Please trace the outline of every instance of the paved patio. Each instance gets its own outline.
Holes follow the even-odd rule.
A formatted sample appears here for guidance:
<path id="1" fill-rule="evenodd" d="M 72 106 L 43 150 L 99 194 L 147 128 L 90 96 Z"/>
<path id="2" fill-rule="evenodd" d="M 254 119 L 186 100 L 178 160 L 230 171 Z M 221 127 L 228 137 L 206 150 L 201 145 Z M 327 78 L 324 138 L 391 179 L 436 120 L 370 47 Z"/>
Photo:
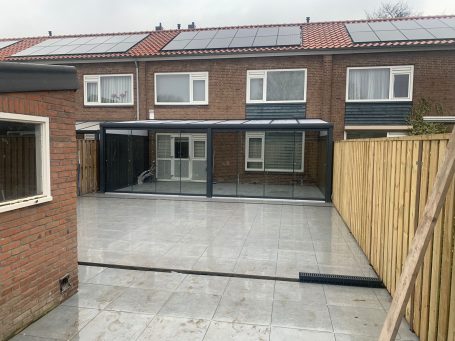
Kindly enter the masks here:
<path id="1" fill-rule="evenodd" d="M 299 271 L 319 273 L 376 276 L 367 260 L 334 208 L 295 205 L 229 202 L 114 198 L 103 196 L 78 198 L 78 248 L 80 261 L 164 268 L 179 270 L 195 270 L 294 278 L 298 278 Z"/>
<path id="2" fill-rule="evenodd" d="M 232 340 L 251 341 L 265 340 L 276 341 L 349 341 L 364 341 L 377 340 L 391 298 L 384 289 L 355 288 L 280 281 L 193 275 L 185 275 L 177 273 L 148 272 L 80 266 L 80 292 L 14 337 L 13 341 L 60 340 L 100 340 L 112 341 L 116 340 L 205 341 L 228 341 Z M 398 340 L 419 340 L 408 328 L 407 322 L 403 322 L 398 335 Z"/>

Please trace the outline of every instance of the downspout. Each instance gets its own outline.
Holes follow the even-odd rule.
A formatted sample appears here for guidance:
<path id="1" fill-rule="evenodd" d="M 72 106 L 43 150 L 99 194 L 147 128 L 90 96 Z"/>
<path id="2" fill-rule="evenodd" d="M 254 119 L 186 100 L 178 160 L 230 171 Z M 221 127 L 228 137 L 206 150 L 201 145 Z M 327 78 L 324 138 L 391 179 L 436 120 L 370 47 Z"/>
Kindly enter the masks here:
<path id="1" fill-rule="evenodd" d="M 137 60 L 134 61 L 136 72 L 136 120 L 139 121 L 140 119 L 140 108 L 139 97 L 140 99 L 139 92 L 139 66 Z"/>

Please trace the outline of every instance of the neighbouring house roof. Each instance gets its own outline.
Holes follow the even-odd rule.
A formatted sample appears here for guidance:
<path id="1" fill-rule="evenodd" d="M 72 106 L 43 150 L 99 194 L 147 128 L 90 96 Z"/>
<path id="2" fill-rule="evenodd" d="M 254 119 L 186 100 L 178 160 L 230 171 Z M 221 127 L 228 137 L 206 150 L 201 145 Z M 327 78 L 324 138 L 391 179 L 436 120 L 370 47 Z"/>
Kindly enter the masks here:
<path id="1" fill-rule="evenodd" d="M 319 130 L 331 128 L 334 125 L 320 119 L 277 119 L 275 120 L 148 120 L 134 121 L 112 122 L 104 122 L 100 124 L 101 128 L 124 129 L 175 129 L 188 130 L 207 129 L 209 128 L 222 130 L 227 129 L 249 130 L 254 129 L 310 129 Z"/>
<path id="2" fill-rule="evenodd" d="M 0 93 L 17 92 L 44 91 L 67 90 L 77 90 L 79 86 L 76 74 L 76 68 L 71 66 L 59 66 L 24 63 L 10 63 L 0 62 Z"/>
<path id="3" fill-rule="evenodd" d="M 199 28 L 192 30 L 170 30 L 100 34 L 69 35 L 48 37 L 49 36 L 22 38 L 0 39 L 0 61 L 43 61 L 74 60 L 125 59 L 132 59 L 166 57 L 207 56 L 265 53 L 298 52 L 302 53 L 312 51 L 316 53 L 331 50 L 351 50 L 356 51 L 360 50 L 384 48 L 407 48 L 426 47 L 451 48 L 455 47 L 455 35 L 448 34 L 451 38 L 439 39 L 428 33 L 426 26 L 431 27 L 432 22 L 441 20 L 451 25 L 455 25 L 455 15 L 422 17 L 387 19 L 360 20 L 270 25 L 259 25 L 228 27 Z M 183 32 L 193 32 L 252 28 L 289 27 L 294 26 L 300 27 L 300 44 L 287 46 L 275 46 L 199 49 L 163 50 L 176 36 Z M 50 54 L 46 55 L 13 56 L 14 55 L 49 39 L 75 38 L 113 36 L 120 38 L 140 34 L 146 35 L 146 37 L 124 52 L 67 54 L 54 55 Z M 365 42 L 355 42 L 346 25 L 366 23 L 370 24 L 385 22 L 405 24 L 416 20 L 423 25 L 420 29 L 429 36 L 425 39 L 386 40 Z M 445 32 L 449 31 L 455 33 L 455 26 L 447 26 Z"/>

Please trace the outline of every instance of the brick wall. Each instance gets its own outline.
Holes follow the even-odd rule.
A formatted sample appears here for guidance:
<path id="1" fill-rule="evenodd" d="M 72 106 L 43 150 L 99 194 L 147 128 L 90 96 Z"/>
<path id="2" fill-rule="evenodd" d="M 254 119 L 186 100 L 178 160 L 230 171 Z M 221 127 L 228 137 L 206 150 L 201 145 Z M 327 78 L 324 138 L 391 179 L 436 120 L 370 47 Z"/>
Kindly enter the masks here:
<path id="1" fill-rule="evenodd" d="M 442 104 L 448 114 L 455 115 L 455 97 L 452 92 L 455 85 L 455 54 L 451 51 L 434 51 L 430 52 L 415 52 L 309 56 L 278 57 L 207 60 L 188 60 L 139 62 L 140 114 L 140 119 L 147 119 L 149 110 L 153 110 L 157 119 L 245 119 L 246 85 L 246 71 L 254 69 L 290 68 L 307 68 L 307 118 L 319 118 L 334 123 L 335 127 L 334 135 L 335 139 L 343 139 L 344 123 L 344 113 L 346 82 L 346 66 L 414 65 L 414 101 L 422 97 L 429 97 Z M 154 106 L 154 73 L 159 72 L 196 72 L 199 71 L 209 71 L 209 104 L 200 106 Z M 82 87 L 76 94 L 77 120 L 130 120 L 136 118 L 136 107 L 83 107 L 83 92 Z M 81 85 L 83 74 L 126 73 L 135 74 L 135 66 L 133 62 L 123 63 L 87 64 L 76 64 Z M 136 81 L 134 85 L 136 92 Z"/>
<path id="2" fill-rule="evenodd" d="M 76 195 L 76 147 L 74 125 L 74 92 L 62 91 L 58 92 L 48 92 L 8 94 L 0 94 L 0 111 L 5 112 L 50 117 L 51 186 L 51 194 L 54 198 L 51 202 L 6 212 L 0 214 L 0 341 L 23 328 L 56 306 L 62 301 L 76 292 L 78 284 L 77 269 Z M 69 273 L 72 286 L 65 294 L 60 294 L 58 279 Z"/>

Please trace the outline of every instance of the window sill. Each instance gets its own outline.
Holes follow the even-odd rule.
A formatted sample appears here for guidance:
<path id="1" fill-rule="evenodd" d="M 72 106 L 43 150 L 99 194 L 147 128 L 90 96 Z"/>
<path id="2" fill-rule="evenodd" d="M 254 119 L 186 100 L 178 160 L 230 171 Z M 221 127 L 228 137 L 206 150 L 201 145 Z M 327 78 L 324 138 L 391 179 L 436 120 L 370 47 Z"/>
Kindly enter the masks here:
<path id="1" fill-rule="evenodd" d="M 283 170 L 265 169 L 245 169 L 246 172 L 251 172 L 270 173 L 280 173 L 287 174 L 302 173 L 305 171 L 301 170 Z"/>
<path id="2" fill-rule="evenodd" d="M 84 107 L 134 107 L 134 104 L 119 104 L 107 103 L 103 103 L 101 104 L 84 104 Z"/>
<path id="3" fill-rule="evenodd" d="M 208 103 L 155 103 L 155 106 L 208 106 Z"/>
<path id="4" fill-rule="evenodd" d="M 246 101 L 246 104 L 264 104 L 262 105 L 271 104 L 306 104 L 306 100 L 302 101 Z"/>
<path id="5" fill-rule="evenodd" d="M 0 205 L 0 213 L 14 210 L 23 208 L 40 204 L 47 202 L 49 202 L 53 200 L 53 196 L 42 195 L 40 196 L 30 197 L 2 203 Z"/>
<path id="6" fill-rule="evenodd" d="M 412 99 L 387 99 L 383 100 L 347 100 L 344 102 L 349 103 L 398 103 L 411 103 L 412 101 Z"/>

